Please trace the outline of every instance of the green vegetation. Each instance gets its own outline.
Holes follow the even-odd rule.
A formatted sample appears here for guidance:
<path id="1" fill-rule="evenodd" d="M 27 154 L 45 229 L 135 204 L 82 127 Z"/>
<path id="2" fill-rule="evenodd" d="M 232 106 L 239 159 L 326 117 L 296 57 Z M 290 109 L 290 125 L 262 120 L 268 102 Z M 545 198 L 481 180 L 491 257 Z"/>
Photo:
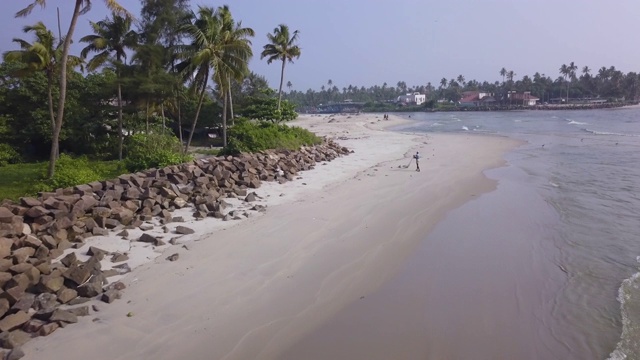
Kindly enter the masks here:
<path id="1" fill-rule="evenodd" d="M 247 118 L 251 119 L 267 121 L 278 123 L 286 121 L 290 121 L 296 119 L 298 115 L 295 111 L 295 106 L 286 100 L 281 103 L 278 109 L 278 103 L 276 98 L 268 96 L 263 97 L 253 97 L 248 100 L 249 105 L 242 111 L 242 115 Z"/>
<path id="2" fill-rule="evenodd" d="M 219 149 L 196 149 L 192 151 L 194 152 L 193 153 L 205 155 L 210 156 L 216 156 L 220 154 L 221 150 Z"/>
<path id="3" fill-rule="evenodd" d="M 46 180 L 46 173 L 48 164 L 46 162 L 11 164 L 0 167 L 0 199 L 9 199 L 16 200 L 23 196 L 33 196 L 39 191 L 46 191 L 54 189 L 61 185 L 62 187 L 80 184 L 96 180 L 100 180 L 114 178 L 123 173 L 124 170 L 118 161 L 90 161 L 85 158 L 77 159 L 73 159 L 63 154 L 60 159 L 56 164 L 58 172 L 53 180 Z"/>
<path id="4" fill-rule="evenodd" d="M 282 89 L 284 78 L 284 73 L 286 62 L 293 63 L 294 58 L 299 58 L 301 54 L 301 48 L 296 44 L 299 36 L 299 31 L 296 30 L 291 33 L 289 28 L 286 24 L 281 24 L 276 28 L 274 29 L 273 34 L 268 34 L 269 43 L 265 45 L 261 54 L 261 59 L 266 57 L 268 65 L 269 64 L 277 60 L 282 61 L 281 76 L 278 95 L 278 100 L 277 107 L 279 111 L 281 107 Z"/>
<path id="5" fill-rule="evenodd" d="M 0 167 L 5 166 L 8 164 L 14 164 L 20 162 L 20 156 L 10 145 L 6 144 L 0 144 Z"/>
<path id="6" fill-rule="evenodd" d="M 128 138 L 127 151 L 127 156 L 124 163 L 127 170 L 131 172 L 135 172 L 151 168 L 159 168 L 175 164 L 183 163 L 192 159 L 189 155 L 184 155 L 182 151 L 181 145 L 176 136 L 154 132 L 148 134 L 141 133 L 134 135 Z"/>
<path id="7" fill-rule="evenodd" d="M 271 149 L 285 149 L 294 150 L 304 145 L 311 145 L 321 143 L 322 139 L 309 131 L 298 127 L 292 127 L 284 125 L 261 121 L 255 122 L 256 121 L 240 120 L 230 131 L 230 137 L 228 146 L 223 149 L 221 155 L 234 154 L 245 152 L 256 152 Z"/>
<path id="8" fill-rule="evenodd" d="M 286 121 L 297 116 L 289 104 L 280 112 L 271 111 L 276 99 L 263 76 L 250 72 L 248 64 L 253 55 L 250 43 L 256 32 L 234 19 L 229 6 L 199 6 L 194 13 L 189 0 L 141 0 L 140 16 L 130 13 L 116 0 L 74 0 L 75 5 L 63 18 L 71 19 L 63 28 L 68 30 L 57 37 L 42 21 L 34 20 L 35 25 L 23 27 L 31 39 L 14 39 L 17 48 L 4 52 L 0 69 L 0 166 L 19 161 L 40 162 L 48 158 L 47 181 L 40 181 L 39 176 L 26 178 L 25 187 L 15 193 L 25 192 L 24 188 L 66 186 L 76 182 L 85 182 L 108 173 L 84 167 L 90 159 L 105 160 L 118 159 L 130 171 L 184 162 L 191 143 L 211 143 L 208 136 L 212 131 L 221 132 L 222 143 L 226 144 L 227 118 L 234 122 L 234 99 L 238 114 L 247 108 L 263 119 Z M 91 29 L 89 34 L 75 35 L 78 16 L 88 13 L 96 2 L 103 2 L 109 11 L 101 21 L 90 19 Z M 49 4 L 48 0 L 33 0 L 15 17 L 26 17 Z M 289 61 L 300 56 L 299 47 L 285 43 L 285 53 L 277 53 Z M 79 56 L 70 53 L 70 44 L 74 41 L 85 44 Z M 286 38 L 293 43 L 297 37 L 297 31 L 290 37 L 286 25 L 280 25 Z M 271 45 L 283 36 L 267 36 Z M 266 103 L 271 114 L 264 115 Z M 270 90 L 271 96 L 259 97 Z"/>

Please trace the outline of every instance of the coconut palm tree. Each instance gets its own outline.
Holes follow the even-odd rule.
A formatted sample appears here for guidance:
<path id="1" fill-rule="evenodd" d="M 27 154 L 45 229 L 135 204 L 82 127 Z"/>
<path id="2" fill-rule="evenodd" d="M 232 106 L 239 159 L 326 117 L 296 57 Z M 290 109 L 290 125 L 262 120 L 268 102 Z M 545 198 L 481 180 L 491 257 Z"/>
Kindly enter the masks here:
<path id="1" fill-rule="evenodd" d="M 60 61 L 62 53 L 62 43 L 55 38 L 53 34 L 41 21 L 32 26 L 25 26 L 22 30 L 26 33 L 34 33 L 35 42 L 30 43 L 22 39 L 14 38 L 12 41 L 20 45 L 21 50 L 8 51 L 3 54 L 6 61 L 20 61 L 24 66 L 15 74 L 18 76 L 29 76 L 37 72 L 43 72 L 47 79 L 48 106 L 51 125 L 51 134 L 53 135 L 56 124 L 52 93 L 54 78 L 60 67 Z M 75 56 L 69 56 L 68 61 L 72 67 L 78 66 L 82 63 L 81 59 Z"/>
<path id="2" fill-rule="evenodd" d="M 284 72 L 286 61 L 293 63 L 294 58 L 299 58 L 301 54 L 301 48 L 296 44 L 299 36 L 299 32 L 297 29 L 291 34 L 288 26 L 284 24 L 281 24 L 272 31 L 274 32 L 267 35 L 269 43 L 264 46 L 261 55 L 261 59 L 267 57 L 267 63 L 269 64 L 276 60 L 281 60 L 282 62 L 281 76 L 279 88 L 278 107 L 279 111 L 281 106 L 282 89 L 284 78 Z"/>
<path id="3" fill-rule="evenodd" d="M 292 85 L 291 81 L 288 81 L 286 85 L 289 90 L 290 91 L 291 91 Z M 351 88 L 351 84 L 349 87 L 349 90 L 351 90 L 352 86 Z"/>
<path id="4" fill-rule="evenodd" d="M 249 49 L 248 58 L 246 62 L 241 62 L 242 68 L 240 71 L 230 71 L 225 66 L 220 71 L 227 73 L 227 89 L 228 101 L 232 123 L 234 125 L 234 117 L 232 96 L 231 85 L 231 81 L 234 80 L 239 82 L 243 81 L 246 76 L 249 72 L 248 65 L 248 61 L 253 55 L 251 48 L 251 42 L 248 38 L 255 36 L 254 30 L 250 28 L 243 28 L 241 22 L 236 23 L 232 15 L 228 6 L 226 5 L 218 8 L 218 13 L 221 20 L 224 41 L 230 45 L 243 43 L 245 48 Z M 225 135 L 223 141 L 226 147 L 226 110 L 223 116 L 223 131 Z"/>
<path id="5" fill-rule="evenodd" d="M 190 44 L 179 48 L 178 54 L 184 61 L 177 66 L 192 77 L 193 90 L 200 92 L 196 113 L 186 145 L 185 152 L 189 149 L 203 102 L 210 74 L 220 89 L 220 93 L 223 98 L 223 142 L 226 147 L 226 107 L 229 83 L 230 77 L 237 78 L 246 74 L 247 64 L 252 55 L 249 39 L 233 37 L 229 32 L 229 21 L 225 19 L 225 11 L 223 7 L 215 10 L 211 7 L 199 6 L 197 14 L 192 12 L 190 22 L 181 26 L 180 30 L 192 39 Z"/>
<path id="6" fill-rule="evenodd" d="M 504 67 L 502 68 L 501 69 L 499 73 L 503 78 L 503 85 L 505 82 L 505 76 L 507 75 L 507 71 Z"/>
<path id="7" fill-rule="evenodd" d="M 81 52 L 82 59 L 86 59 L 89 53 L 93 52 L 98 53 L 88 62 L 87 66 L 90 71 L 95 70 L 109 61 L 115 66 L 118 84 L 117 85 L 118 127 L 119 138 L 118 159 L 122 161 L 123 143 L 123 110 L 122 97 L 121 74 L 122 61 L 127 58 L 126 50 L 134 48 L 137 44 L 137 34 L 131 29 L 132 19 L 113 13 L 111 17 L 95 23 L 90 21 L 94 34 L 82 37 L 79 42 L 89 43 Z"/>
<path id="8" fill-rule="evenodd" d="M 459 75 L 457 78 L 458 83 L 462 85 L 464 88 L 465 83 L 465 79 L 463 75 Z"/>
<path id="9" fill-rule="evenodd" d="M 48 172 L 48 177 L 53 178 L 55 171 L 55 164 L 57 157 L 59 146 L 59 137 L 63 122 L 65 103 L 66 99 L 67 73 L 70 45 L 77 22 L 79 16 L 91 10 L 92 0 L 75 0 L 74 8 L 68 30 L 63 42 L 62 48 L 62 52 L 59 63 L 61 64 L 60 69 L 60 81 L 59 90 L 60 94 L 59 98 L 56 118 L 56 122 L 52 136 L 52 144 Z M 108 9 L 123 16 L 133 18 L 131 14 L 115 0 L 103 0 Z M 16 13 L 15 17 L 25 17 L 29 15 L 36 6 L 45 7 L 48 0 L 34 0 L 31 4 Z"/>

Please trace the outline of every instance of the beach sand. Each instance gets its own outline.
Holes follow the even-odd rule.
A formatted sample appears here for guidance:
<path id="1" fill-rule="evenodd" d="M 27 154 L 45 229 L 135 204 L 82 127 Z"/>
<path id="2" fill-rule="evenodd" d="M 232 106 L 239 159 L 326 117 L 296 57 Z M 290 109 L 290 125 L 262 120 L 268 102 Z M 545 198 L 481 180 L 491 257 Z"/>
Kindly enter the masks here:
<path id="1" fill-rule="evenodd" d="M 503 154 L 519 144 L 513 140 L 494 136 L 405 134 L 383 130 L 404 121 L 392 116 L 390 121 L 382 121 L 382 115 L 305 116 L 293 123 L 334 139 L 355 152 L 300 174 L 300 179 L 284 184 L 266 183 L 255 192 L 263 198 L 260 203 L 268 206 L 265 214 L 234 222 L 214 220 L 189 221 L 185 224 L 197 232 L 179 239 L 180 244 L 154 250 L 143 247 L 131 249 L 132 262 L 138 267 L 121 279 L 127 286 L 122 299 L 109 305 L 99 304 L 100 310 L 82 319 L 79 323 L 57 331 L 47 337 L 34 339 L 25 345 L 26 359 L 277 359 L 299 340 L 320 327 L 335 315 L 378 289 L 395 274 L 424 238 L 449 211 L 494 188 L 497 184 L 483 175 L 484 170 L 504 165 Z M 103 247 L 124 246 L 116 236 L 95 239 Z M 415 172 L 415 163 L 404 169 L 415 151 L 420 151 L 422 172 Z M 164 259 L 175 252 L 180 254 L 179 261 L 171 262 Z"/>

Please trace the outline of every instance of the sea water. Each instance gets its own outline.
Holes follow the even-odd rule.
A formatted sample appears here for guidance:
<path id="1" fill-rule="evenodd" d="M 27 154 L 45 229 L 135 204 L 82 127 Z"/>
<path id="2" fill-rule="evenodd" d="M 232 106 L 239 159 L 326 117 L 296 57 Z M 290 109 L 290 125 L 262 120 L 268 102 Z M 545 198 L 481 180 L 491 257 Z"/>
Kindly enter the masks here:
<path id="1" fill-rule="evenodd" d="M 492 194 L 483 195 L 474 206 L 506 207 L 510 198 L 520 204 L 517 211 L 528 214 L 513 227 L 520 227 L 532 253 L 531 258 L 541 257 L 537 271 L 543 279 L 535 284 L 540 288 L 528 299 L 535 322 L 531 343 L 537 343 L 540 353 L 530 358 L 587 359 L 640 359 L 640 274 L 638 270 L 640 257 L 640 108 L 622 108 L 601 110 L 428 113 L 401 114 L 414 122 L 396 129 L 404 132 L 486 134 L 502 135 L 526 141 L 524 145 L 506 155 L 509 167 L 488 172 L 488 176 L 503 184 Z M 487 236 L 498 236 L 497 230 L 490 230 L 492 219 L 487 218 Z M 518 293 L 518 282 L 528 277 L 524 274 L 521 280 L 514 279 L 514 294 Z M 526 194 L 527 198 L 518 199 L 517 193 Z M 534 230 L 532 224 L 545 223 Z M 535 202 L 549 205 L 548 210 Z M 464 207 L 458 212 L 464 215 Z"/>

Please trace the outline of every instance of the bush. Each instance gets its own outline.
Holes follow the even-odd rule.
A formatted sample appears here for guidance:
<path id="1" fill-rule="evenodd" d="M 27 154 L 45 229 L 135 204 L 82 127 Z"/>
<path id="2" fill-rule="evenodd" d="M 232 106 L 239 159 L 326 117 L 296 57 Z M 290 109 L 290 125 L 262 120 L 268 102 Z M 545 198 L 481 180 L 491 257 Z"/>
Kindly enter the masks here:
<path id="1" fill-rule="evenodd" d="M 279 111 L 277 105 L 278 99 L 274 97 L 249 97 L 247 106 L 242 111 L 242 116 L 250 119 L 259 120 L 267 120 L 276 123 L 294 120 L 298 115 L 295 111 L 295 106 L 287 100 L 282 100 L 280 109 Z"/>
<path id="2" fill-rule="evenodd" d="M 0 166 L 5 166 L 9 164 L 13 164 L 21 162 L 21 158 L 17 151 L 7 144 L 1 143 L 0 146 Z"/>
<path id="3" fill-rule="evenodd" d="M 183 155 L 180 142 L 176 137 L 170 134 L 153 133 L 147 134 L 143 133 L 139 133 L 128 138 L 127 141 L 125 165 L 128 171 L 133 172 L 144 170 L 151 168 L 158 168 L 190 161 L 191 157 L 187 155 Z"/>
<path id="4" fill-rule="evenodd" d="M 300 146 L 307 145 L 319 144 L 322 140 L 310 131 L 297 127 L 291 127 L 262 121 L 260 122 L 253 122 L 246 120 L 239 120 L 229 131 L 229 137 L 228 146 L 221 151 L 221 155 L 236 154 L 242 152 L 256 152 L 271 149 L 282 149 L 297 150 Z"/>
<path id="5" fill-rule="evenodd" d="M 34 184 L 32 192 L 45 191 L 52 191 L 59 188 L 65 188 L 100 180 L 103 180 L 112 175 L 113 170 L 104 165 L 99 165 L 95 163 L 91 163 L 86 156 L 74 158 L 66 154 L 61 154 L 55 165 L 55 173 L 53 178 L 40 181 Z M 42 177 L 46 179 L 46 170 L 48 167 L 48 163 L 44 163 Z"/>

